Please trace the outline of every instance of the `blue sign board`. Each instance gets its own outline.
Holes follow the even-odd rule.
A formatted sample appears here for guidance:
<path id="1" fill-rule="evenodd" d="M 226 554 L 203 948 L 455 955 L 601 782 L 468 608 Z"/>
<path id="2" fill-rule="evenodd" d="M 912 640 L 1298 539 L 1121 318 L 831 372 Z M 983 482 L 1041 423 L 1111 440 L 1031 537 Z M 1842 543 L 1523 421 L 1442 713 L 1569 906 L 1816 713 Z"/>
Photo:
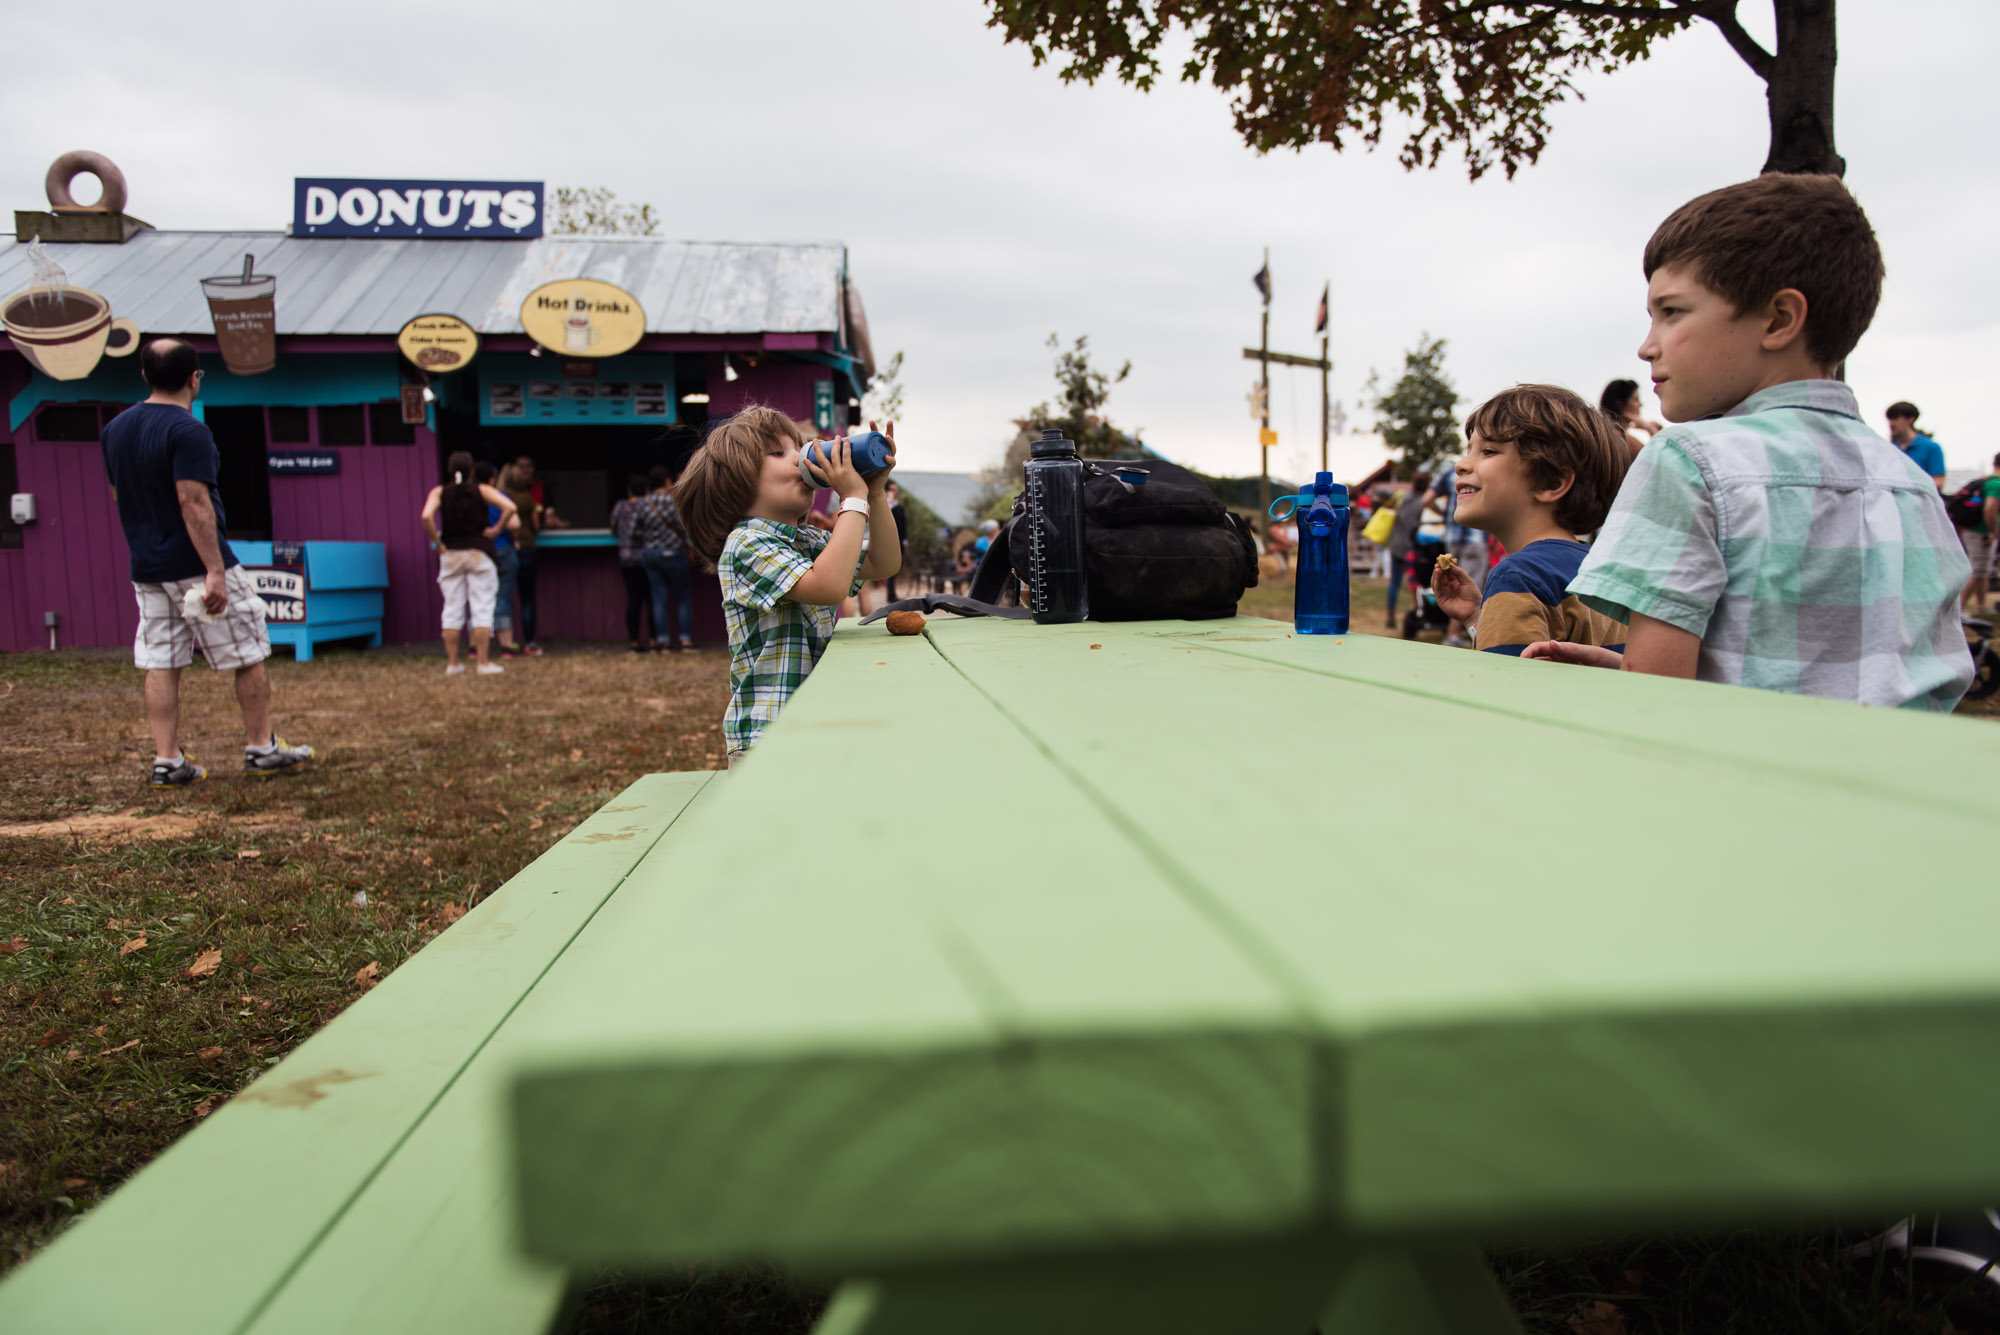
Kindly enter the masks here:
<path id="1" fill-rule="evenodd" d="M 291 234 L 295 237 L 364 237 L 371 238 L 506 239 L 537 238 L 543 235 L 544 185 L 539 182 L 384 180 L 337 178 L 295 178 L 295 201 Z"/>
<path id="2" fill-rule="evenodd" d="M 269 451 L 267 455 L 267 466 L 269 474 L 338 474 L 340 461 L 338 453 L 331 451 Z"/>

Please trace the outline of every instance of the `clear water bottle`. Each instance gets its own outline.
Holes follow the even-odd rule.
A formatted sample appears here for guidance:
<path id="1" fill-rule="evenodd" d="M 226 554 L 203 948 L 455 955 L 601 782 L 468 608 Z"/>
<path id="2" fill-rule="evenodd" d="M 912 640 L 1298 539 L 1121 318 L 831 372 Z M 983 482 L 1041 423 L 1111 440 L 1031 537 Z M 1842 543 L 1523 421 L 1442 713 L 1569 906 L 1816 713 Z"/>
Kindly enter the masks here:
<path id="1" fill-rule="evenodd" d="M 1089 617 L 1084 546 L 1083 492 L 1084 468 L 1073 442 L 1064 438 L 1060 430 L 1048 429 L 1031 445 L 1030 456 L 1024 467 L 1030 604 L 1034 621 L 1041 624 L 1079 622 Z"/>
<path id="2" fill-rule="evenodd" d="M 1273 513 L 1288 500 L 1295 506 L 1290 515 L 1300 528 L 1295 573 L 1295 631 L 1299 634 L 1347 634 L 1349 626 L 1349 566 L 1347 533 L 1351 515 L 1346 487 L 1333 483 L 1331 473 L 1319 472 L 1311 488 L 1273 504 Z"/>

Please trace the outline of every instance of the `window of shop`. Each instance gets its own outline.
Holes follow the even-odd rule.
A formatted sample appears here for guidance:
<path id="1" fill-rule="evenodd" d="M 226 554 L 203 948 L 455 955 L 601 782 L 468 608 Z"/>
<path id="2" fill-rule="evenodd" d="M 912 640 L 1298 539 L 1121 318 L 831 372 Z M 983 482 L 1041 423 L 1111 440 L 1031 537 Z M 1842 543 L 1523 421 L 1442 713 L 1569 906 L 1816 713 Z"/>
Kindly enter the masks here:
<path id="1" fill-rule="evenodd" d="M 366 444 L 366 413 L 361 405 L 320 406 L 317 410 L 320 446 L 360 446 Z"/>
<path id="2" fill-rule="evenodd" d="M 401 403 L 397 402 L 379 402 L 367 406 L 368 424 L 371 443 L 378 446 L 407 446 L 416 444 L 415 424 L 403 422 Z"/>
<path id="3" fill-rule="evenodd" d="M 312 444 L 310 430 L 310 408 L 294 406 L 274 406 L 267 409 L 269 436 L 270 441 L 275 444 Z"/>
<path id="4" fill-rule="evenodd" d="M 35 415 L 35 433 L 38 440 L 45 442 L 96 442 L 100 437 L 100 408 L 96 405 L 44 405 Z"/>
<path id="5" fill-rule="evenodd" d="M 208 407 L 204 417 L 221 455 L 218 482 L 229 537 L 245 540 L 268 541 L 272 535 L 271 502 L 263 407 Z"/>
<path id="6" fill-rule="evenodd" d="M 9 440 L 0 443 L 0 494 L 12 495 L 18 488 L 14 444 Z M 20 549 L 23 545 L 22 528 L 11 520 L 11 505 L 0 512 L 0 550 Z"/>

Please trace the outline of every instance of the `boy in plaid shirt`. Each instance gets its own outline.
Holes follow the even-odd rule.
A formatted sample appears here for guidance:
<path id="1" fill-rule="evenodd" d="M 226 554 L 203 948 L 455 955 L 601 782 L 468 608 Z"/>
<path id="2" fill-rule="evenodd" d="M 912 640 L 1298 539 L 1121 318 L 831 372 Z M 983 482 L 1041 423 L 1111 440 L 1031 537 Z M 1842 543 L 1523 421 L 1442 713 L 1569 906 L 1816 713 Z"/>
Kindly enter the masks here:
<path id="1" fill-rule="evenodd" d="M 694 551 L 718 572 L 731 652 L 731 700 L 722 725 L 732 769 L 817 664 L 833 632 L 840 603 L 868 581 L 889 578 L 900 570 L 900 547 L 884 488 L 894 464 L 865 481 L 853 465 L 847 439 L 821 443 L 823 480 L 841 497 L 830 532 L 804 525 L 815 494 L 798 469 L 803 437 L 796 423 L 776 409 L 750 405 L 717 427 L 691 459 L 676 489 L 681 517 Z M 892 423 L 883 431 L 894 446 Z M 870 536 L 864 560 L 863 530 Z"/>
<path id="2" fill-rule="evenodd" d="M 1771 174 L 1696 198 L 1666 219 L 1645 247 L 1651 331 L 1640 349 L 1672 427 L 1654 436 L 1633 462 L 1597 542 L 1568 587 L 1584 604 L 1629 625 L 1625 653 L 1550 640 L 1529 646 L 1523 655 L 1889 706 L 1950 712 L 1971 681 L 1973 668 L 1958 617 L 1957 599 L 1970 570 L 1933 481 L 1894 446 L 1864 426 L 1852 391 L 1834 375 L 1872 321 L 1884 267 L 1870 224 L 1842 184 L 1833 177 Z"/>

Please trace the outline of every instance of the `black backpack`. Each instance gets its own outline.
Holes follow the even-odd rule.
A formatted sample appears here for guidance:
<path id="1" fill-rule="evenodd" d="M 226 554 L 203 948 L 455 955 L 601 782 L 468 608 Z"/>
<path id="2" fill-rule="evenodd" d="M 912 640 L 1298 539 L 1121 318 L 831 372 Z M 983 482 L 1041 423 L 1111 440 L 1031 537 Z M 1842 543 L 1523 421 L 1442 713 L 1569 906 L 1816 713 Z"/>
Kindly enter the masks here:
<path id="1" fill-rule="evenodd" d="M 1944 499 L 1949 518 L 1957 528 L 1974 529 L 1983 526 L 1984 490 L 1989 477 L 1981 475 Z"/>
<path id="2" fill-rule="evenodd" d="M 1205 481 L 1173 463 L 1150 458 L 1135 464 L 1085 460 L 1084 506 L 1086 567 L 1091 620 L 1209 619 L 1233 616 L 1243 592 L 1257 583 L 1257 554 L 1247 525 L 1227 509 Z M 1016 497 L 1013 516 L 999 531 L 975 574 L 970 595 L 983 603 L 999 603 L 1010 578 L 1019 580 L 1028 560 L 1024 497 Z"/>

